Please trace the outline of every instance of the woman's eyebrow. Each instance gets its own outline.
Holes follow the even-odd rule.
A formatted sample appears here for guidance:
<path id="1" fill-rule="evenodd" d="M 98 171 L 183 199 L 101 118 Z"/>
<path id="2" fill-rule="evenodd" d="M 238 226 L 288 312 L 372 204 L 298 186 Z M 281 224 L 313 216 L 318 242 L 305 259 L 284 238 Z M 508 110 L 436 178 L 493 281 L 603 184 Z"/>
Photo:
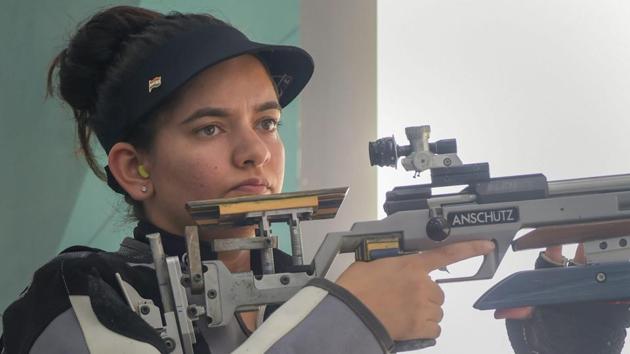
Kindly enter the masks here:
<path id="1" fill-rule="evenodd" d="M 261 112 L 266 110 L 275 109 L 281 111 L 282 111 L 282 107 L 280 105 L 277 101 L 268 101 L 257 106 L 256 109 L 257 112 Z"/>
<path id="2" fill-rule="evenodd" d="M 212 107 L 204 107 L 197 110 L 180 123 L 181 125 L 187 124 L 195 120 L 205 116 L 210 116 L 214 117 L 225 118 L 229 116 L 229 112 L 225 109 Z"/>
<path id="3" fill-rule="evenodd" d="M 187 124 L 193 121 L 202 117 L 209 116 L 221 118 L 226 118 L 230 116 L 230 112 L 226 109 L 213 107 L 204 107 L 199 109 L 194 112 L 184 120 L 180 123 L 183 125 Z M 268 110 L 275 109 L 281 112 L 282 108 L 277 101 L 269 101 L 258 105 L 254 108 L 256 112 L 262 112 Z"/>

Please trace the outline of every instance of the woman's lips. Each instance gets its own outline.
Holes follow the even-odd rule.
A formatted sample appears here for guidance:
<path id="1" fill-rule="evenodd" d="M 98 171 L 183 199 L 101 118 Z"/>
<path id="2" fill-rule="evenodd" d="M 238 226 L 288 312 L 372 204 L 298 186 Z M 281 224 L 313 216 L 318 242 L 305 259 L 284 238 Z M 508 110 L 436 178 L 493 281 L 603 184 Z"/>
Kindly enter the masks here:
<path id="1" fill-rule="evenodd" d="M 228 191 L 228 196 L 255 195 L 266 194 L 271 194 L 270 183 L 265 179 L 260 177 L 256 177 L 243 180 Z"/>
<path id="2" fill-rule="evenodd" d="M 230 191 L 234 192 L 248 194 L 265 194 L 269 192 L 269 188 L 265 185 L 244 184 L 246 185 L 240 185 Z"/>

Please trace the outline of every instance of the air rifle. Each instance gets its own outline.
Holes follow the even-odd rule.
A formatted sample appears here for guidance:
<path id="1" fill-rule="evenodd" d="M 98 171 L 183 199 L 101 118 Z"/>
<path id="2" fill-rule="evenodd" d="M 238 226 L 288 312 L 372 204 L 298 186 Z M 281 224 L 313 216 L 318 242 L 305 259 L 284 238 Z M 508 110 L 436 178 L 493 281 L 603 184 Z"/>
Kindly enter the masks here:
<path id="1" fill-rule="evenodd" d="M 425 233 L 416 249 L 423 250 L 454 242 L 477 239 L 494 240 L 496 247 L 495 253 L 486 257 L 477 273 L 473 277 L 437 280 L 447 282 L 492 278 L 509 246 L 516 251 L 583 242 L 587 261 L 586 266 L 518 272 L 501 281 L 488 291 L 474 304 L 475 308 L 484 310 L 588 301 L 612 301 L 630 298 L 627 286 L 630 276 L 630 175 L 617 175 L 555 181 L 548 181 L 543 174 L 537 174 L 490 178 L 488 163 L 474 164 L 463 164 L 457 156 L 456 140 L 450 139 L 429 143 L 430 126 L 406 127 L 406 134 L 411 145 L 398 147 L 393 137 L 380 139 L 369 144 L 371 165 L 394 166 L 401 155 L 403 167 L 417 174 L 430 169 L 432 184 L 397 187 L 388 192 L 384 208 L 389 217 L 403 213 L 420 211 Z M 432 195 L 433 187 L 467 185 L 459 194 Z M 519 230 L 533 229 L 517 239 L 513 239 Z"/>
<path id="2" fill-rule="evenodd" d="M 630 175 L 607 176 L 549 182 L 543 174 L 490 178 L 488 163 L 463 164 L 457 155 L 457 145 L 454 139 L 429 142 L 431 128 L 427 126 L 405 128 L 410 145 L 398 146 L 392 136 L 369 143 L 371 165 L 396 166 L 399 159 L 404 168 L 417 174 L 430 170 L 431 184 L 397 187 L 388 192 L 384 208 L 388 216 L 380 220 L 357 222 L 347 231 L 328 233 L 309 265 L 303 263 L 300 222 L 334 217 L 346 194 L 347 188 L 188 202 L 186 206 L 196 225 L 186 227 L 187 263 L 183 269 L 179 257 L 165 257 L 158 234 L 149 236 L 162 298 L 165 324 L 159 319 L 144 317 L 162 336 L 175 353 L 191 353 L 196 336 L 193 324 L 210 327 L 224 326 L 232 320 L 234 312 L 256 310 L 260 305 L 284 303 L 312 279 L 325 276 L 338 253 L 354 253 L 357 261 L 364 261 L 419 252 L 457 242 L 472 240 L 492 240 L 496 249 L 484 258 L 479 270 L 473 276 L 443 279 L 441 283 L 492 278 L 508 249 L 519 250 L 580 242 L 584 242 L 587 262 L 586 266 L 520 272 L 508 277 L 484 294 L 473 306 L 479 309 L 507 308 L 530 305 L 627 299 L 629 291 L 624 286 L 630 278 Z M 256 237 L 247 239 L 217 239 L 210 241 L 214 252 L 240 250 L 260 250 L 263 274 L 257 277 L 253 272 L 231 273 L 221 261 L 200 260 L 198 229 L 254 225 L 257 231 Z M 270 228 L 273 223 L 287 223 L 290 228 L 293 266 L 287 272 L 275 273 L 272 249 L 277 247 L 277 239 Z M 142 316 L 142 306 L 153 305 L 136 295 L 130 285 L 120 279 L 122 289 L 128 289 L 128 304 Z M 397 343 L 396 351 L 414 350 L 435 344 L 434 340 L 419 339 Z M 434 187 L 466 185 L 462 192 L 433 195 Z M 518 230 L 532 228 L 531 232 L 515 240 Z"/>

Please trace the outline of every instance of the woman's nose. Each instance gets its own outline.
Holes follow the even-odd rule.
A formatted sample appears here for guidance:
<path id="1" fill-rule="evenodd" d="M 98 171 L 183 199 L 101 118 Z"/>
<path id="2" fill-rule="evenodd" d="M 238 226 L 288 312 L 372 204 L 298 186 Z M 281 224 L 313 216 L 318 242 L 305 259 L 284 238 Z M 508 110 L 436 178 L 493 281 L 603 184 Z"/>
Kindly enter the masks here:
<path id="1" fill-rule="evenodd" d="M 256 166 L 263 166 L 271 159 L 271 153 L 267 145 L 254 129 L 245 129 L 235 136 L 234 146 L 233 161 L 235 165 L 239 167 Z"/>

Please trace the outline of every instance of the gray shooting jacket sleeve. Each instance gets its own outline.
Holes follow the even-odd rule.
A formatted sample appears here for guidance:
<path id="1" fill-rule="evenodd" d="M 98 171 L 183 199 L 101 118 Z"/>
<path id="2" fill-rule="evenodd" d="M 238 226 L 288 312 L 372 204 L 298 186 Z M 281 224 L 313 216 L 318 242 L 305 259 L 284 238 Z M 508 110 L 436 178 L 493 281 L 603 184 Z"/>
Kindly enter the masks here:
<path id="1" fill-rule="evenodd" d="M 323 280 L 317 280 L 312 282 L 277 310 L 240 346 L 232 353 L 295 353 L 314 354 L 339 352 L 348 353 L 390 353 L 393 343 L 382 325 L 363 305 L 344 289 L 330 282 Z M 51 354 L 74 353 L 107 353 L 115 351 L 119 353 L 160 353 L 161 351 L 147 343 L 113 332 L 99 323 L 89 304 L 89 298 L 71 296 L 72 308 L 63 312 L 52 321 L 33 343 L 29 353 L 34 354 L 46 353 Z"/>
<path id="2" fill-rule="evenodd" d="M 232 353 L 295 353 L 314 354 L 339 352 L 348 353 L 387 353 L 393 347 L 393 343 L 382 325 L 363 305 L 344 289 L 324 280 L 317 280 L 307 286 L 277 310 L 242 344 Z M 29 353 L 33 354 L 96 353 L 106 353 L 116 349 L 119 353 L 161 353 L 158 349 L 146 343 L 129 338 L 111 331 L 101 325 L 91 313 L 88 298 L 76 298 L 72 300 L 73 308 L 66 310 L 51 322 L 35 341 Z M 79 312 L 78 317 L 74 308 Z"/>
<path id="3" fill-rule="evenodd" d="M 291 353 L 390 353 L 395 344 L 381 323 L 364 305 L 345 289 L 331 282 L 321 279 L 317 279 L 312 281 L 304 288 L 277 310 L 233 353 L 237 354 L 248 353 L 266 353 L 270 354 Z"/>

